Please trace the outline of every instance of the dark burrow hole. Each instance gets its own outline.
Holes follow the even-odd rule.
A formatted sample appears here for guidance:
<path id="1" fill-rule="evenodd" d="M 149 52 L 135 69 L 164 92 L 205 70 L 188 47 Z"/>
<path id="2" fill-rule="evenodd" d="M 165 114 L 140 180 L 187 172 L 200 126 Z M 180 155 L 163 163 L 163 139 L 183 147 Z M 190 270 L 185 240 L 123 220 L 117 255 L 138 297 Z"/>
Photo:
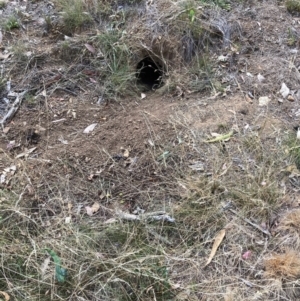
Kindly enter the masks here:
<path id="1" fill-rule="evenodd" d="M 137 64 L 137 76 L 138 84 L 142 86 L 144 90 L 152 90 L 157 89 L 163 85 L 162 80 L 163 73 L 163 69 L 161 65 L 157 62 L 156 62 L 150 57 L 146 57 Z"/>

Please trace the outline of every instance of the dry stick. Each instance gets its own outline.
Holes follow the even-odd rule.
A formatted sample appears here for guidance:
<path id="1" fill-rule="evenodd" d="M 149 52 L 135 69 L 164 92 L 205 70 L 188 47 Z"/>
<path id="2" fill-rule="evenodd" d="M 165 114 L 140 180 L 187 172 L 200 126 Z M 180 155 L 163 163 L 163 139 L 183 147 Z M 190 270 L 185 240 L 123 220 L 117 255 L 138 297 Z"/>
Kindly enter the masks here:
<path id="1" fill-rule="evenodd" d="M 248 219 L 244 217 L 234 210 L 232 209 L 228 209 L 228 210 L 242 219 L 249 224 L 255 228 L 259 230 L 265 234 L 269 236 L 271 236 L 271 233 L 267 230 L 264 229 L 260 226 L 254 223 Z"/>
<path id="2" fill-rule="evenodd" d="M 13 104 L 9 111 L 7 113 L 2 119 L 0 122 L 0 123 L 3 129 L 5 123 L 11 119 L 13 117 L 20 107 L 23 99 L 23 97 L 27 92 L 27 90 L 21 93 L 16 93 L 16 99 Z"/>

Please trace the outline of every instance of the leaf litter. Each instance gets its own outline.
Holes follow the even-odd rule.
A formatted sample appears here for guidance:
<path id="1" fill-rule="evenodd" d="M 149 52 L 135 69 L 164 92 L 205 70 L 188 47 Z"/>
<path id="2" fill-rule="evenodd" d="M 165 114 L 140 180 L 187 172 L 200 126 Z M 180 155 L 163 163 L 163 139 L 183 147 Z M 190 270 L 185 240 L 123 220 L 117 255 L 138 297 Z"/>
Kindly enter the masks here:
<path id="1" fill-rule="evenodd" d="M 5 301 L 9 301 L 10 299 L 10 298 L 9 294 L 3 291 L 0 291 L 0 295 L 2 295 L 3 296 Z"/>
<path id="2" fill-rule="evenodd" d="M 85 207 L 86 211 L 86 212 L 89 216 L 93 216 L 96 212 L 97 213 L 100 208 L 100 206 L 99 202 L 95 202 L 92 206 L 87 206 Z"/>
<path id="3" fill-rule="evenodd" d="M 84 129 L 83 133 L 87 134 L 93 131 L 97 125 L 97 123 L 94 123 L 88 126 Z"/>
<path id="4" fill-rule="evenodd" d="M 215 236 L 214 241 L 209 258 L 208 258 L 206 263 L 204 267 L 205 267 L 210 264 L 216 253 L 226 234 L 226 230 L 224 229 L 223 229 Z"/>

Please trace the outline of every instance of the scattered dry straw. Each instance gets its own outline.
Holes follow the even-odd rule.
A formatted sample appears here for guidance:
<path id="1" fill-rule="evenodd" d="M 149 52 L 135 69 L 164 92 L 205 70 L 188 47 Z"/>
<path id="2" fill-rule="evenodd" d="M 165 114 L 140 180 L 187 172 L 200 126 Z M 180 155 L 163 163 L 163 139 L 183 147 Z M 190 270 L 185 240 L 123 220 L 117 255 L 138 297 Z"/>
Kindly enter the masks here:
<path id="1" fill-rule="evenodd" d="M 286 214 L 281 221 L 280 225 L 281 229 L 286 230 L 295 230 L 298 232 L 300 229 L 300 209 L 296 209 L 296 210 L 291 211 Z"/>
<path id="2" fill-rule="evenodd" d="M 274 254 L 270 257 L 265 260 L 265 276 L 268 277 L 283 278 L 283 277 L 291 279 L 294 279 L 300 275 L 300 260 L 299 253 L 295 251 L 290 249 L 285 252 L 286 253 L 280 254 Z"/>

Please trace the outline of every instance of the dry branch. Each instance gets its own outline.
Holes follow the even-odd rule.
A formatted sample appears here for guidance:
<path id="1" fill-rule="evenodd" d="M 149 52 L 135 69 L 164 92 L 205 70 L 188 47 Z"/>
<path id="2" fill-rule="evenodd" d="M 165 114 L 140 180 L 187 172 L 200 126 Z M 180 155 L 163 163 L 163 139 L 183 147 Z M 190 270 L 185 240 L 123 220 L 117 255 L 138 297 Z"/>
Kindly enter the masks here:
<path id="1" fill-rule="evenodd" d="M 27 90 L 20 93 L 16 93 L 12 92 L 8 95 L 11 96 L 16 96 L 16 98 L 12 106 L 7 113 L 2 119 L 0 122 L 1 126 L 3 127 L 5 123 L 12 119 L 13 117 L 20 107 L 21 106 L 24 95 L 27 93 Z"/>
<path id="2" fill-rule="evenodd" d="M 268 230 L 264 229 L 260 226 L 254 223 L 250 220 L 249 219 L 244 217 L 234 210 L 232 209 L 227 209 L 231 212 L 242 219 L 253 227 L 257 229 L 262 232 L 268 236 L 271 236 L 271 234 Z"/>

